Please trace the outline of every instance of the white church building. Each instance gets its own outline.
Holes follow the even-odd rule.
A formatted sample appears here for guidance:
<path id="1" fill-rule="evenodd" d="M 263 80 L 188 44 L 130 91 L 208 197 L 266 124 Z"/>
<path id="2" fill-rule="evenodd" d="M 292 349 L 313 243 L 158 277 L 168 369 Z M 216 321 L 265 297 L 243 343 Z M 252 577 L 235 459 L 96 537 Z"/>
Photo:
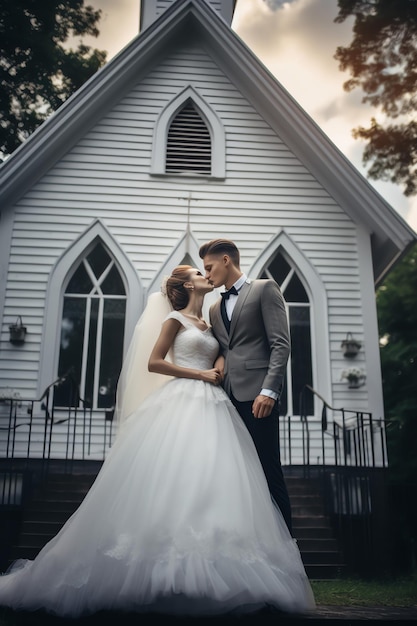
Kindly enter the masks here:
<path id="1" fill-rule="evenodd" d="M 134 328 L 150 293 L 158 290 L 164 276 L 183 261 L 203 269 L 198 253 L 201 243 L 218 236 L 233 239 L 241 250 L 242 270 L 252 278 L 273 277 L 280 284 L 287 306 L 292 345 L 281 412 L 281 451 L 283 464 L 352 463 L 352 447 L 336 452 L 335 427 L 354 432 L 361 427 L 370 448 L 364 454 L 378 465 L 386 464 L 383 421 L 384 413 L 375 294 L 375 287 L 415 241 L 417 235 L 361 175 L 232 30 L 234 0 L 142 0 L 141 33 L 58 109 L 0 168 L 0 456 L 44 456 L 46 431 L 53 425 L 47 452 L 51 458 L 101 459 L 111 441 L 111 417 L 118 374 Z M 69 373 L 80 395 L 69 399 L 68 381 L 47 389 Z M 346 378 L 351 370 L 360 370 L 357 383 Z"/>

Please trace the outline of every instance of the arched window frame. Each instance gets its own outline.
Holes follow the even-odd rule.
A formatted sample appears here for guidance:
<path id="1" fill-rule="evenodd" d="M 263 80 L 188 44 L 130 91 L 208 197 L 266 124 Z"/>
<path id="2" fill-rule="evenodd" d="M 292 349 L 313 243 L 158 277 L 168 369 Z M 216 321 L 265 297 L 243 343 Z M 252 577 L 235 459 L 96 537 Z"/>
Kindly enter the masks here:
<path id="1" fill-rule="evenodd" d="M 177 244 L 158 272 L 155 276 L 148 290 L 147 295 L 159 291 L 162 283 L 165 277 L 170 275 L 174 267 L 183 263 L 184 259 L 187 257 L 192 260 L 192 265 L 200 269 L 204 274 L 204 269 L 202 261 L 199 256 L 199 251 L 201 243 L 197 240 L 191 231 L 187 231 L 179 240 Z M 209 307 L 216 301 L 220 294 L 221 289 L 216 289 L 205 296 L 203 304 L 203 315 L 208 321 L 209 317 Z"/>
<path id="2" fill-rule="evenodd" d="M 325 287 L 320 277 L 310 261 L 298 247 L 285 231 L 281 231 L 264 250 L 250 269 L 249 276 L 260 276 L 276 254 L 280 251 L 288 262 L 296 271 L 307 293 L 310 303 L 311 347 L 313 382 L 314 388 L 331 404 L 333 403 L 332 394 L 330 360 L 330 347 L 328 321 L 328 312 L 327 297 Z M 320 419 L 318 403 L 315 397 L 315 416 Z"/>
<path id="3" fill-rule="evenodd" d="M 226 156 L 225 152 L 226 148 L 225 133 L 223 125 L 219 117 L 209 104 L 198 93 L 193 87 L 189 86 L 182 91 L 165 106 L 157 119 L 154 131 L 151 171 L 152 175 L 179 176 L 188 176 L 216 178 L 224 179 L 226 174 Z M 211 143 L 211 177 L 205 174 L 189 173 L 174 174 L 165 172 L 165 162 L 168 133 L 171 123 L 174 118 L 180 110 L 189 100 L 191 100 L 207 126 L 210 133 Z"/>
<path id="4" fill-rule="evenodd" d="M 45 389 L 57 377 L 62 315 L 65 290 L 74 271 L 81 261 L 92 249 L 98 240 L 102 242 L 115 262 L 124 283 L 127 298 L 124 343 L 124 354 L 126 353 L 135 325 L 143 308 L 144 291 L 139 278 L 137 272 L 126 255 L 100 220 L 96 220 L 62 255 L 56 263 L 51 272 L 46 295 L 40 366 L 40 372 L 38 386 L 38 396 L 42 393 Z"/>

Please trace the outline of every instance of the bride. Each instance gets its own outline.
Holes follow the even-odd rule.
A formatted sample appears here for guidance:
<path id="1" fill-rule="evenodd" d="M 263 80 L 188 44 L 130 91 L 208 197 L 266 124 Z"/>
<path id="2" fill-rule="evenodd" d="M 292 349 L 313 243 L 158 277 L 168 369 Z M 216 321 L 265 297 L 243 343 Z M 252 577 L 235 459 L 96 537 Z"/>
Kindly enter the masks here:
<path id="1" fill-rule="evenodd" d="M 167 280 L 166 293 L 151 297 L 124 364 L 118 387 L 117 411 L 120 422 L 118 436 L 95 482 L 82 504 L 52 541 L 48 543 L 33 561 L 19 561 L 0 580 L 0 605 L 30 611 L 42 609 L 58 615 L 72 618 L 104 610 L 166 613 L 173 615 L 212 615 L 233 612 L 253 612 L 269 605 L 283 612 L 302 613 L 314 609 L 314 599 L 298 550 L 279 511 L 274 505 L 252 440 L 241 419 L 221 386 L 222 370 L 214 366 L 219 346 L 202 316 L 203 298 L 213 288 L 197 269 L 179 265 Z M 151 327 L 162 307 L 169 310 L 149 359 L 150 374 L 141 371 L 149 334 L 142 321 L 151 316 Z"/>

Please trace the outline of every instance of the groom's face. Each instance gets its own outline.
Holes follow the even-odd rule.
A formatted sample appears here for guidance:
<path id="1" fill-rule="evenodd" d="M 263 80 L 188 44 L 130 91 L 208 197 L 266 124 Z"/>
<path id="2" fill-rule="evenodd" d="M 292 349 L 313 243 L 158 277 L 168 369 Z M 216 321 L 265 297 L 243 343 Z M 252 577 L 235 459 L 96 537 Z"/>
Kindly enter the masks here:
<path id="1" fill-rule="evenodd" d="M 227 286 L 229 272 L 230 258 L 226 255 L 211 255 L 209 254 L 204 257 L 203 261 L 206 274 L 205 277 L 215 288 L 221 287 L 223 285 Z"/>

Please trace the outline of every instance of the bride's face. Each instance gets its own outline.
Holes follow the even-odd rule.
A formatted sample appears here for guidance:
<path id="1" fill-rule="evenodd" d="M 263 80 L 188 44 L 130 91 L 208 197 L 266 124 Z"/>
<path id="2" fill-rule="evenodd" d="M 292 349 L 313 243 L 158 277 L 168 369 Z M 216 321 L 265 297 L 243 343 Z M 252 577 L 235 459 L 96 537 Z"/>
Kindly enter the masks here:
<path id="1" fill-rule="evenodd" d="M 197 269 L 193 269 L 190 273 L 190 281 L 196 291 L 207 293 L 212 291 L 214 287 L 203 275 L 202 272 Z"/>

